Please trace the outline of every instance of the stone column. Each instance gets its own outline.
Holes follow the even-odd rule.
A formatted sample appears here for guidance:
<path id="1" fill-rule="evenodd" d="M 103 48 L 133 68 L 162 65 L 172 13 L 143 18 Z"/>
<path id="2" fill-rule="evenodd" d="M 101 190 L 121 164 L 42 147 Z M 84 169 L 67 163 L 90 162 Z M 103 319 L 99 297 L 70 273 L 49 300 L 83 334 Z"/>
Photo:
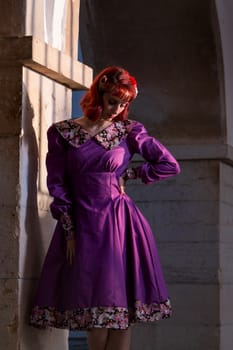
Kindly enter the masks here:
<path id="1" fill-rule="evenodd" d="M 29 350 L 55 349 L 62 350 L 67 349 L 67 331 L 58 330 L 40 331 L 27 325 L 32 301 L 42 263 L 50 241 L 54 225 L 48 210 L 50 199 L 48 195 L 46 185 L 45 154 L 47 150 L 46 130 L 51 123 L 71 116 L 71 89 L 86 89 L 92 81 L 92 69 L 77 61 L 77 49 L 79 4 L 78 0 L 47 1 L 41 0 L 9 1 L 1 2 L 0 15 L 0 83 L 1 87 L 0 110 L 1 127 L 0 134 L 0 164 L 1 168 L 0 185 L 0 229 L 1 239 L 0 254 L 1 258 L 0 275 L 0 349 L 18 349 Z"/>
<path id="2" fill-rule="evenodd" d="M 220 166 L 220 178 L 219 195 L 220 199 L 219 218 L 219 258 L 220 308 L 220 350 L 227 350 L 233 348 L 233 318 L 232 320 L 233 306 L 231 300 L 233 292 L 233 101 L 232 97 L 233 85 L 233 46 L 231 33 L 233 29 L 233 8 L 231 0 L 216 1 L 216 5 L 221 42 L 223 66 L 223 87 L 225 93 L 222 98 L 222 102 L 225 108 L 225 125 L 226 131 L 225 146 L 225 156 L 222 160 Z"/>

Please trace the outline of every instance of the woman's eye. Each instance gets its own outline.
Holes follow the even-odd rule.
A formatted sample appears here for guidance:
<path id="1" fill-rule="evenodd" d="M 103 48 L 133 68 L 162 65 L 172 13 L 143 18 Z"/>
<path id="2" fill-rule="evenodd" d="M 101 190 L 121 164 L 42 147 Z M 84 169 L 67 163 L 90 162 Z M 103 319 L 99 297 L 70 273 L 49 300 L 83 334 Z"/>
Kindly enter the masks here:
<path id="1" fill-rule="evenodd" d="M 126 104 L 127 103 L 119 103 L 118 101 L 114 100 L 110 100 L 112 99 L 108 100 L 109 105 L 113 105 L 111 106 L 115 105 L 119 105 L 121 109 L 122 108 L 125 108 Z"/>
<path id="2" fill-rule="evenodd" d="M 109 100 L 109 104 L 112 105 L 116 104 L 117 102 L 114 100 Z"/>

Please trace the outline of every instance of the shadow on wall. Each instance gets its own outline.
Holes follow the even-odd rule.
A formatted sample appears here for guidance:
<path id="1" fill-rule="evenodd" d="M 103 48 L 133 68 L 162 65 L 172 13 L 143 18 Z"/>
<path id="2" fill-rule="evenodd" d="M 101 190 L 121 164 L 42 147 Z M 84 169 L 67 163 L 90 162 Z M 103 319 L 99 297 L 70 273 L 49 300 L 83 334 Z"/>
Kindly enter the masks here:
<path id="1" fill-rule="evenodd" d="M 33 304 L 33 300 L 37 284 L 37 279 L 40 273 L 41 268 L 46 248 L 44 246 L 42 232 L 43 234 L 43 227 L 48 227 L 47 237 L 52 232 L 50 215 L 47 209 L 42 211 L 38 208 L 38 194 L 37 179 L 39 167 L 38 136 L 35 131 L 33 125 L 33 120 L 35 116 L 26 88 L 24 85 L 23 92 L 23 111 L 22 115 L 23 121 L 23 134 L 21 146 L 21 184 L 20 227 L 20 278 L 19 282 L 20 298 L 20 339 L 23 348 L 27 349 L 31 349 L 33 343 L 33 350 L 41 350 L 43 346 L 42 343 L 48 340 L 44 332 L 51 336 L 52 331 L 41 331 L 29 326 L 29 322 L 30 312 Z"/>

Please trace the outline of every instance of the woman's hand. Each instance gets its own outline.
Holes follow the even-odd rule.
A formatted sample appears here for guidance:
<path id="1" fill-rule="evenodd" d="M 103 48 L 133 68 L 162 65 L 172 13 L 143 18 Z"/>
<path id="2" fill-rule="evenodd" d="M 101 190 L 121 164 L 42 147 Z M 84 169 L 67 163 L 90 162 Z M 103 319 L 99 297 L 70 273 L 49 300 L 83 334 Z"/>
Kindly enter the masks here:
<path id="1" fill-rule="evenodd" d="M 124 173 L 120 176 L 119 181 L 120 190 L 121 194 L 124 194 L 125 192 L 125 188 L 126 182 L 130 179 L 136 179 L 137 177 L 137 172 L 136 168 L 130 168 L 126 169 Z"/>
<path id="2" fill-rule="evenodd" d="M 126 193 L 125 192 L 125 182 L 126 182 L 124 178 L 125 177 L 120 176 L 119 180 L 120 192 L 122 194 Z"/>
<path id="3" fill-rule="evenodd" d="M 66 257 L 70 265 L 74 264 L 73 263 L 74 258 L 75 254 L 75 239 L 73 238 L 66 240 Z"/>

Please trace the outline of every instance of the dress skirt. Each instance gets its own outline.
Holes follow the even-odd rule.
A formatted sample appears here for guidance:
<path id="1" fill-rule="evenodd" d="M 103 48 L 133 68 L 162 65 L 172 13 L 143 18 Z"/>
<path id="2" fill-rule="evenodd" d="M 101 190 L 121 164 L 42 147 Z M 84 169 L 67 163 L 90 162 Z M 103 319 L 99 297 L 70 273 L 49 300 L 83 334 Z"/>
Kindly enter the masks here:
<path id="1" fill-rule="evenodd" d="M 76 250 L 74 262 L 71 266 L 66 259 L 65 244 L 61 224 L 58 223 L 43 267 L 31 320 L 31 324 L 40 327 L 48 326 L 72 329 L 87 329 L 95 327 L 101 327 L 119 329 L 126 329 L 132 323 L 140 321 L 155 321 L 170 315 L 171 309 L 166 286 L 164 280 L 153 235 L 146 219 L 128 196 L 120 193 L 118 181 L 115 174 L 107 173 L 88 173 L 77 179 L 78 185 L 76 189 L 78 196 L 74 216 L 76 220 Z"/>

